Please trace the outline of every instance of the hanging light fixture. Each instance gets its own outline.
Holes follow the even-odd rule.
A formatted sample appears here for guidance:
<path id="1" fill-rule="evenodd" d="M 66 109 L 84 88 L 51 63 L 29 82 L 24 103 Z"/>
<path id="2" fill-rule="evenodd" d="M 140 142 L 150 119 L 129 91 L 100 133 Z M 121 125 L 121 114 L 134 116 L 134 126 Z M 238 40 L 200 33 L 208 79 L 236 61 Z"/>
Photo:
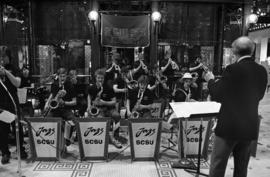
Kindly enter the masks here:
<path id="1" fill-rule="evenodd" d="M 95 10 L 93 10 L 89 12 L 88 16 L 89 20 L 94 22 L 97 21 L 98 17 L 98 12 Z"/>
<path id="2" fill-rule="evenodd" d="M 248 23 L 253 24 L 257 23 L 258 19 L 258 15 L 253 13 L 254 14 L 250 14 L 248 17 Z"/>
<path id="3" fill-rule="evenodd" d="M 152 20 L 155 22 L 159 22 L 161 19 L 161 13 L 157 11 L 154 11 L 151 16 Z"/>

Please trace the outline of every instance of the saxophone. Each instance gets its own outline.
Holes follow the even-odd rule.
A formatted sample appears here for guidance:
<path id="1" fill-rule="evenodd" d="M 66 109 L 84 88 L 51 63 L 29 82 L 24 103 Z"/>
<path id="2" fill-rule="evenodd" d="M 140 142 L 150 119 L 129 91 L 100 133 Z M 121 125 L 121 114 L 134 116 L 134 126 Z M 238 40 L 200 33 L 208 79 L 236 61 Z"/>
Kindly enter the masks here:
<path id="1" fill-rule="evenodd" d="M 59 86 L 63 88 L 59 90 L 55 97 L 49 100 L 48 104 L 49 106 L 44 110 L 43 115 L 45 117 L 49 114 L 52 109 L 57 109 L 60 105 L 59 106 L 60 99 L 62 99 L 66 94 L 66 90 L 64 88 L 64 83 L 60 83 L 62 84 Z"/>
<path id="2" fill-rule="evenodd" d="M 131 118 L 134 119 L 138 119 L 140 114 L 139 114 L 138 110 L 137 112 L 139 106 L 141 103 L 144 93 L 145 90 L 144 89 L 141 93 L 141 95 L 138 95 L 139 97 L 135 105 L 132 110 L 131 114 Z"/>
<path id="3" fill-rule="evenodd" d="M 99 108 L 97 108 L 93 103 L 89 111 L 89 115 L 93 117 L 94 117 L 98 116 L 100 111 Z M 94 101 L 95 103 L 95 101 L 99 101 L 101 97 L 102 91 L 103 93 L 103 88 L 102 84 L 100 84 L 101 88 L 100 86 L 101 89 L 98 93 Z"/>

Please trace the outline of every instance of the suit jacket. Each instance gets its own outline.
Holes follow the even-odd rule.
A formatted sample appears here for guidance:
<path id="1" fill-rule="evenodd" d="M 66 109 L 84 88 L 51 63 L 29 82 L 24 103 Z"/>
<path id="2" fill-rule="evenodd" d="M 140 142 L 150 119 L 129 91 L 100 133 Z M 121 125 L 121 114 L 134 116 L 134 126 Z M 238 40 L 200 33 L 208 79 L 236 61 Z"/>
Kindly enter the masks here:
<path id="1" fill-rule="evenodd" d="M 215 131 L 216 135 L 224 138 L 236 140 L 253 140 L 258 138 L 259 125 L 258 110 L 259 101 L 263 98 L 265 91 L 267 83 L 267 73 L 264 67 L 256 63 L 253 58 L 248 57 L 243 59 L 236 63 L 229 65 L 225 70 L 220 80 L 216 81 L 212 80 L 209 81 L 208 86 L 209 90 L 212 100 L 216 101 L 221 103 L 220 111 L 217 117 L 218 119 L 217 125 Z"/>

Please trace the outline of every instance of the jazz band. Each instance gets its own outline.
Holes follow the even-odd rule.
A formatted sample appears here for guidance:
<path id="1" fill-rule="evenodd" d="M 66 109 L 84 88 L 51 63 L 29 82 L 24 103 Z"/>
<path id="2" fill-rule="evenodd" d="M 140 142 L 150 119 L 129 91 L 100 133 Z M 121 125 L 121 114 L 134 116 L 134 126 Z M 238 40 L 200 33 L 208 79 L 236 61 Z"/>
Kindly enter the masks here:
<path id="1" fill-rule="evenodd" d="M 182 73 L 183 78 L 174 80 L 173 72 L 181 70 L 178 64 L 171 57 L 171 51 L 165 53 L 165 59 L 161 62 L 161 66 L 149 67 L 145 62 L 142 54 L 138 54 L 138 60 L 134 62 L 134 68 L 129 68 L 125 66 L 121 67 L 119 63 L 120 55 L 117 53 L 113 53 L 111 63 L 107 69 L 97 69 L 95 72 L 95 81 L 83 89 L 78 87 L 78 81 L 80 77 L 74 69 L 69 71 L 69 76 L 65 68 L 59 68 L 56 74 L 53 74 L 51 78 L 52 82 L 50 95 L 46 100 L 42 115 L 44 117 L 63 117 L 64 126 L 68 125 L 70 121 L 74 123 L 79 116 L 80 118 L 87 117 L 92 118 L 107 117 L 111 117 L 112 123 L 109 135 L 109 141 L 117 148 L 122 148 L 122 144 L 115 138 L 119 135 L 120 110 L 124 108 L 126 110 L 125 119 L 153 118 L 152 113 L 154 105 L 154 100 L 158 100 L 162 102 L 160 110 L 164 111 L 170 101 L 188 101 L 200 99 L 194 95 L 196 95 L 194 90 L 198 89 L 196 83 L 198 76 L 198 72 L 186 73 Z M 65 142 L 63 142 L 63 150 L 65 149 L 64 145 L 68 145 L 70 136 L 65 136 Z M 200 68 L 206 70 L 205 66 L 200 63 L 197 68 L 190 68 L 191 71 Z M 76 109 L 79 109 L 80 114 L 76 114 Z M 66 131 L 66 127 L 62 127 L 62 131 Z M 80 104 L 80 108 L 75 106 Z"/>

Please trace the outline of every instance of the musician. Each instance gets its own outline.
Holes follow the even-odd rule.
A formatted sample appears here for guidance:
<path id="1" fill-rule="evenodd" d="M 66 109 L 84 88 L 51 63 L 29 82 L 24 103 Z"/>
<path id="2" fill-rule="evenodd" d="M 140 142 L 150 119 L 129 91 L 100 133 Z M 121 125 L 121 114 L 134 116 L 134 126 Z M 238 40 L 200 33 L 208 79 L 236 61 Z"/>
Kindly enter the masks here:
<path id="1" fill-rule="evenodd" d="M 89 85 L 88 90 L 88 105 L 87 112 L 89 112 L 91 116 L 93 107 L 95 107 L 99 110 L 98 115 L 94 115 L 97 117 L 111 117 L 115 124 L 116 125 L 118 125 L 121 118 L 119 113 L 117 112 L 115 108 L 116 100 L 115 94 L 112 88 L 105 83 L 104 80 L 105 75 L 105 71 L 101 69 L 97 69 L 95 73 L 95 77 L 96 81 L 94 84 Z M 117 148 L 122 148 L 122 144 L 114 138 L 115 134 L 114 134 L 117 127 L 113 127 L 110 131 L 109 133 L 109 137 L 110 143 L 114 145 Z"/>
<path id="2" fill-rule="evenodd" d="M 127 77 L 128 71 L 129 70 L 125 67 L 121 69 L 121 75 L 118 76 L 120 77 L 117 77 L 113 85 L 113 90 L 114 90 L 117 101 L 118 104 L 119 102 L 119 107 L 123 106 L 124 105 L 124 101 L 126 101 L 127 94 L 128 88 L 127 89 L 127 84 L 129 81 Z"/>
<path id="3" fill-rule="evenodd" d="M 21 70 L 21 83 L 20 88 L 28 87 L 26 88 L 30 89 L 35 89 L 32 87 L 33 85 L 29 72 L 30 74 L 29 69 L 27 65 L 23 65 L 23 66 Z M 20 104 L 21 109 L 22 107 L 22 112 L 23 114 L 26 113 L 30 116 L 34 116 L 34 109 L 31 101 L 26 101 L 26 103 L 22 104 Z"/>
<path id="4" fill-rule="evenodd" d="M 116 78 L 117 78 L 121 71 L 118 61 L 120 60 L 120 54 L 116 52 L 111 52 L 110 54 L 111 58 L 111 62 L 110 66 L 106 70 L 106 72 L 104 80 L 106 84 L 112 88 L 113 87 L 113 83 Z"/>
<path id="5" fill-rule="evenodd" d="M 161 109 L 162 111 L 165 105 L 166 107 L 168 100 L 169 102 L 169 88 L 167 84 L 167 77 L 163 75 L 162 75 L 160 70 L 158 70 L 158 66 L 154 66 L 152 72 L 149 77 L 149 83 L 147 87 L 148 89 L 152 91 L 157 100 L 162 103 L 162 107 Z"/>
<path id="6" fill-rule="evenodd" d="M 160 70 L 158 70 L 158 66 L 155 66 L 153 70 L 153 75 L 151 76 L 149 76 L 149 83 L 147 87 L 150 91 L 151 90 L 154 95 L 157 99 L 157 101 L 161 103 L 161 110 L 164 110 L 167 106 L 171 97 L 170 98 L 169 88 L 167 84 L 167 77 L 163 75 L 162 75 Z"/>
<path id="7" fill-rule="evenodd" d="M 232 50 L 235 62 L 227 67 L 219 80 L 215 80 L 214 75 L 208 71 L 205 76 L 205 80 L 208 81 L 208 86 L 212 100 L 222 103 L 221 104 L 220 112 L 217 116 L 217 125 L 215 129 L 215 138 L 210 163 L 210 177 L 224 177 L 228 159 L 232 154 L 234 158 L 234 168 L 233 177 L 246 177 L 247 175 L 251 149 L 251 143 L 258 138 L 259 128 L 258 107 L 260 101 L 263 97 L 265 93 L 267 82 L 267 73 L 264 67 L 256 63 L 254 57 L 252 57 L 255 50 L 255 44 L 251 39 L 246 36 L 241 36 L 232 43 Z"/>
<path id="8" fill-rule="evenodd" d="M 167 83 L 167 84 L 171 90 L 172 90 L 174 79 L 174 72 L 179 70 L 179 67 L 176 62 L 172 60 L 171 56 L 171 52 L 172 51 L 168 50 L 165 52 L 165 56 L 164 60 L 161 61 L 161 74 L 167 77 L 168 78 Z"/>
<path id="9" fill-rule="evenodd" d="M 17 94 L 17 88 L 20 86 L 21 82 L 21 78 L 19 77 L 18 70 L 11 63 L 11 51 L 7 48 L 1 56 L 0 61 L 0 81 L 1 79 L 0 88 L 0 111 L 5 110 L 6 110 L 16 115 L 14 105 L 6 90 L 7 89 L 10 93 L 14 100 L 16 105 L 18 109 L 19 107 L 19 102 Z M 8 135 L 10 131 L 10 124 L 4 122 L 0 120 L 0 149 L 2 153 L 2 158 L 0 163 L 5 164 L 9 163 L 10 157 L 10 152 L 8 146 Z M 28 155 L 27 154 L 23 145 L 23 132 L 21 123 L 19 122 L 19 127 L 20 151 L 21 159 L 26 159 Z M 14 122 L 13 120 L 12 125 L 14 132 L 12 133 L 15 133 L 15 120 Z M 20 120 L 21 119 L 19 111 L 18 112 L 18 119 Z"/>
<path id="10" fill-rule="evenodd" d="M 204 65 L 203 65 L 201 56 L 197 56 L 194 61 L 190 63 L 189 71 L 192 73 L 196 73 L 198 74 L 198 78 L 197 78 L 196 82 L 198 86 L 197 93 L 196 92 L 197 96 L 198 97 L 202 97 L 201 95 L 202 87 L 202 83 L 206 81 L 203 79 L 203 75 L 204 71 L 207 71 L 207 67 Z"/>
<path id="11" fill-rule="evenodd" d="M 182 102 L 195 101 L 197 99 L 196 96 L 196 90 L 197 88 L 195 84 L 194 86 L 193 79 L 193 78 L 191 74 L 189 73 L 185 73 L 181 79 L 176 84 L 172 94 L 174 102 Z"/>
<path id="12" fill-rule="evenodd" d="M 44 112 L 44 116 L 53 117 L 61 117 L 63 120 L 63 124 L 62 129 L 63 133 L 69 134 L 69 132 L 64 132 L 65 126 L 66 121 L 71 121 L 69 120 L 75 121 L 76 119 L 72 111 L 72 106 L 73 108 L 76 104 L 76 96 L 75 92 L 74 87 L 71 82 L 67 79 L 67 72 L 65 68 L 59 68 L 57 72 L 58 76 L 58 79 L 53 82 L 51 86 L 51 93 L 46 103 L 45 102 Z M 51 108 L 50 102 L 54 99 L 58 102 L 58 106 L 55 108 Z M 65 141 L 64 143 L 65 145 L 69 145 L 69 138 L 71 137 L 65 137 Z M 63 152 L 67 151 L 64 147 Z"/>
<path id="13" fill-rule="evenodd" d="M 204 70 L 205 66 L 203 65 L 201 56 L 197 56 L 194 61 L 190 64 L 189 71 L 192 72 L 197 72 L 199 76 L 199 78 L 202 78 L 202 74 Z"/>
<path id="14" fill-rule="evenodd" d="M 147 118 L 151 118 L 151 111 L 154 98 L 152 91 L 150 91 L 147 87 L 147 86 L 149 82 L 148 77 L 144 75 L 142 75 L 138 80 L 139 88 L 133 89 L 128 91 L 127 108 L 127 113 L 128 117 L 132 117 L 132 112 L 136 111 L 141 115 L 138 117 Z"/>
<path id="15" fill-rule="evenodd" d="M 29 67 L 27 65 L 23 65 L 22 69 L 21 70 L 21 83 L 20 88 L 27 87 L 31 87 L 32 82 L 33 83 L 31 79 L 30 74 Z"/>
<path id="16" fill-rule="evenodd" d="M 67 72 L 65 68 L 59 68 L 57 74 L 58 72 L 58 79 L 53 82 L 51 88 L 51 93 L 45 105 L 45 111 L 50 106 L 49 104 L 52 99 L 58 94 L 60 90 L 62 90 L 66 91 L 66 94 L 62 97 L 59 100 L 59 105 L 56 109 L 52 109 L 51 112 L 53 117 L 61 117 L 65 120 L 73 120 L 76 118 L 75 117 L 70 109 L 72 106 L 76 105 L 76 96 L 75 92 L 74 87 L 70 81 L 68 80 L 67 79 Z"/>
<path id="17" fill-rule="evenodd" d="M 87 88 L 86 84 L 83 83 L 82 78 L 77 78 L 77 71 L 73 69 L 69 71 L 69 79 L 72 84 L 73 84 L 75 92 L 77 103 L 75 107 L 78 111 L 77 114 L 79 115 L 76 115 L 82 117 L 86 111 L 87 107 L 87 94 L 86 92 Z"/>
<path id="18" fill-rule="evenodd" d="M 130 76 L 131 74 L 131 80 L 138 80 L 139 77 L 143 75 L 148 75 L 148 71 L 149 73 L 147 65 L 145 64 L 143 60 L 144 60 L 143 55 L 142 53 L 139 53 L 138 58 L 140 59 L 134 62 L 134 67 L 131 71 Z"/>

